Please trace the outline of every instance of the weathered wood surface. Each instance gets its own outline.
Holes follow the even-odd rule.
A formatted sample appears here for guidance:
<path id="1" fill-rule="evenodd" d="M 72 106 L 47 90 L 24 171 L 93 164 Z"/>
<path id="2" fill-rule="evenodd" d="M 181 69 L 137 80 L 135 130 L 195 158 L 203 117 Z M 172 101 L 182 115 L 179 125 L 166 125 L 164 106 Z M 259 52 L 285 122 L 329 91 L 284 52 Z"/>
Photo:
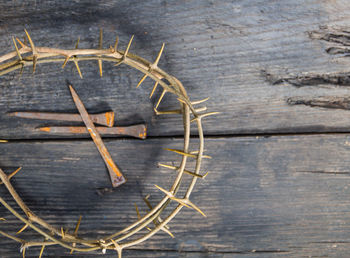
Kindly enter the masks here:
<path id="1" fill-rule="evenodd" d="M 211 97 L 207 105 L 209 110 L 224 112 L 217 118 L 211 118 L 206 121 L 206 133 L 211 134 L 236 134 L 349 131 L 348 111 L 315 107 L 307 105 L 293 105 L 290 99 L 301 99 L 307 102 L 320 97 L 326 98 L 326 106 L 336 98 L 348 96 L 350 58 L 346 57 L 348 51 L 349 35 L 344 29 L 349 28 L 350 7 L 346 1 L 286 1 L 252 1 L 194 1 L 190 2 L 144 1 L 133 2 L 125 1 L 82 2 L 51 1 L 5 2 L 0 5 L 3 11 L 0 15 L 1 53 L 15 50 L 10 36 L 23 37 L 23 28 L 27 28 L 38 46 L 73 48 L 77 37 L 81 36 L 80 47 L 98 47 L 98 28 L 104 27 L 104 48 L 113 43 L 115 35 L 120 35 L 121 47 L 125 47 L 131 35 L 136 35 L 131 51 L 149 60 L 154 59 L 162 43 L 166 43 L 164 55 L 160 63 L 161 67 L 181 80 L 194 100 Z M 90 111 L 95 112 L 111 108 L 118 113 L 117 122 L 125 125 L 135 120 L 146 121 L 150 126 L 149 135 L 179 135 L 181 131 L 176 118 L 155 119 L 152 108 L 155 98 L 150 102 L 147 97 L 153 84 L 147 79 L 141 89 L 134 89 L 142 74 L 124 67 L 115 68 L 105 63 L 104 77 L 99 79 L 96 62 L 81 64 L 85 80 L 80 80 L 74 66 L 70 63 L 63 72 L 59 64 L 39 65 L 37 74 L 33 76 L 29 67 L 20 80 L 17 72 L 1 78 L 0 111 L 0 138 L 43 138 L 47 136 L 33 132 L 33 128 L 42 125 L 42 121 L 17 120 L 6 116 L 6 112 L 16 110 L 75 111 L 65 83 L 67 78 L 75 85 Z M 349 100 L 345 98 L 343 106 L 349 105 Z"/>
<path id="2" fill-rule="evenodd" d="M 14 50 L 11 36 L 24 37 L 23 29 L 27 28 L 37 46 L 73 48 L 77 37 L 81 37 L 80 48 L 98 47 L 98 28 L 104 28 L 104 48 L 113 43 L 116 35 L 120 36 L 120 46 L 125 47 L 131 35 L 136 35 L 130 51 L 149 60 L 154 59 L 162 43 L 167 44 L 159 66 L 181 80 L 193 100 L 211 97 L 206 104 L 209 111 L 222 111 L 221 115 L 203 120 L 206 135 L 224 137 L 208 139 L 206 148 L 215 159 L 204 164 L 204 169 L 212 173 L 203 181 L 199 181 L 191 200 L 208 214 L 207 220 L 187 208 L 170 224 L 175 240 L 161 233 L 143 244 L 125 252 L 126 257 L 277 257 L 322 256 L 349 257 L 349 166 L 350 137 L 345 134 L 316 134 L 321 133 L 349 132 L 349 85 L 350 7 L 347 1 L 284 0 L 278 1 L 133 1 L 51 1 L 4 1 L 0 3 L 0 55 Z M 60 64 L 39 65 L 34 76 L 28 67 L 20 79 L 16 71 L 0 78 L 0 138 L 19 139 L 19 141 L 0 145 L 0 167 L 9 172 L 20 166 L 24 167 L 22 172 L 12 181 L 29 206 L 53 223 L 73 228 L 79 215 L 84 214 L 80 233 L 84 236 L 96 231 L 100 235 L 120 228 L 116 214 L 123 210 L 122 220 L 127 224 L 137 219 L 133 206 L 134 201 L 145 211 L 141 198 L 150 192 L 155 203 L 162 195 L 154 189 L 154 182 L 168 188 L 173 178 L 172 172 L 158 167 L 156 162 L 179 158 L 170 153 L 166 153 L 160 148 L 180 146 L 181 140 L 170 138 L 183 134 L 178 116 L 155 117 L 152 107 L 159 93 L 150 101 L 148 97 L 153 83 L 148 78 L 140 89 L 134 89 L 142 74 L 123 66 L 116 68 L 104 62 L 104 76 L 99 77 L 96 63 L 80 63 L 85 80 L 80 79 L 73 65 L 69 63 L 63 71 Z M 45 141 L 59 137 L 40 134 L 32 130 L 38 126 L 63 125 L 47 121 L 33 121 L 7 117 L 6 112 L 23 110 L 77 112 L 66 85 L 67 79 L 73 84 L 90 112 L 113 110 L 117 113 L 116 125 L 126 125 L 145 121 L 149 128 L 149 135 L 157 137 L 146 141 L 130 140 L 111 140 L 106 144 L 118 164 L 128 176 L 129 183 L 115 192 L 99 196 L 95 190 L 110 185 L 106 169 L 91 141 Z M 19 257 L 19 245 L 0 237 L 0 257 Z M 10 223 L 1 223 L 2 230 L 14 233 L 22 226 L 0 207 L 0 215 L 6 217 Z M 44 252 L 49 257 L 72 257 L 59 248 L 51 247 Z M 234 136 L 257 134 L 279 134 L 300 133 L 296 135 L 262 138 Z M 175 101 L 170 98 L 160 109 L 175 108 Z M 27 251 L 27 257 L 37 257 L 39 250 L 32 248 Z M 29 230 L 22 233 L 23 238 L 35 235 Z M 89 255 L 75 254 L 75 257 L 96 257 L 96 253 Z M 7 192 L 1 187 L 1 197 Z M 112 252 L 104 257 L 116 257 Z"/>
<path id="3" fill-rule="evenodd" d="M 349 160 L 350 136 L 342 135 L 323 135 L 268 137 L 217 138 L 207 140 L 207 148 L 213 156 L 214 161 L 205 163 L 203 169 L 211 172 L 204 181 L 199 181 L 191 200 L 207 214 L 208 218 L 204 218 L 192 210 L 183 209 L 180 215 L 169 225 L 177 238 L 173 239 L 164 233 L 160 233 L 143 244 L 134 247 L 135 252 L 129 251 L 129 257 L 142 256 L 163 257 L 167 255 L 177 257 L 236 257 L 307 256 L 347 256 L 350 252 L 348 244 L 350 237 L 349 223 L 350 193 Z M 1 144 L 0 154 L 2 167 L 8 172 L 21 165 L 24 170 L 13 179 L 13 183 L 30 207 L 52 223 L 68 228 L 73 228 L 76 220 L 80 214 L 84 215 L 80 231 L 82 236 L 91 234 L 95 231 L 102 235 L 122 227 L 116 214 L 123 210 L 122 217 L 123 223 L 129 223 L 137 219 L 133 203 L 137 203 L 141 210 L 146 211 L 141 199 L 146 193 L 151 193 L 153 202 L 157 202 L 162 195 L 154 189 L 153 182 L 168 188 L 173 177 L 172 171 L 156 167 L 157 161 L 166 162 L 179 159 L 174 153 L 159 152 L 155 146 L 181 147 L 181 141 L 173 139 L 152 140 L 136 143 L 139 150 L 135 151 L 136 141 L 124 140 L 108 141 L 107 146 L 118 164 L 129 178 L 129 183 L 115 192 L 100 196 L 96 194 L 96 188 L 109 186 L 109 177 L 101 159 L 91 143 L 86 141 L 33 143 L 13 143 Z M 1 237 L 2 257 L 9 257 L 17 253 L 19 246 Z M 1 225 L 2 230 L 15 233 L 21 226 L 6 212 L 7 223 Z M 65 255 L 60 248 L 51 247 L 46 250 L 47 255 Z M 21 234 L 23 238 L 35 235 L 29 230 Z M 39 250 L 30 248 L 27 255 L 35 255 Z M 2 197 L 6 193 L 1 186 Z"/>

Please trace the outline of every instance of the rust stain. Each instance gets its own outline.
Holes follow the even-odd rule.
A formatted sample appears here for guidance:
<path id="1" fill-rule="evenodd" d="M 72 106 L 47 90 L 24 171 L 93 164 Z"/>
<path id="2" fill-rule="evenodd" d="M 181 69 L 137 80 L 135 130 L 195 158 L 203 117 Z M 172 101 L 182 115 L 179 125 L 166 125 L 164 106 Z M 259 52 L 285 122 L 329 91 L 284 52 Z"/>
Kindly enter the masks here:
<path id="1" fill-rule="evenodd" d="M 51 130 L 51 128 L 49 127 L 42 127 L 41 126 L 40 131 L 46 132 L 50 132 Z"/>
<path id="2" fill-rule="evenodd" d="M 107 112 L 105 113 L 106 123 L 108 127 L 112 127 L 114 123 L 114 118 L 115 120 L 114 115 L 115 117 L 114 112 Z"/>

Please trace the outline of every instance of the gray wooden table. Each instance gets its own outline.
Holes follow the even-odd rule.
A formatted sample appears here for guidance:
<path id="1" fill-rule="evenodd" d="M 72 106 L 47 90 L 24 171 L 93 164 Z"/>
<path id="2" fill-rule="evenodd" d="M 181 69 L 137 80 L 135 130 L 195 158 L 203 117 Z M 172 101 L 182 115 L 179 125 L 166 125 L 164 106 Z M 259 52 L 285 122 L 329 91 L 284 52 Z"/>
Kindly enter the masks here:
<path id="1" fill-rule="evenodd" d="M 182 81 L 191 98 L 195 100 L 211 97 L 207 104 L 209 110 L 222 112 L 219 116 L 205 118 L 206 151 L 213 159 L 204 163 L 204 168 L 210 172 L 206 179 L 199 182 L 191 198 L 207 215 L 206 220 L 191 210 L 183 209 L 178 217 L 170 223 L 175 240 L 162 232 L 144 243 L 124 252 L 125 257 L 286 257 L 317 256 L 346 257 L 350 256 L 350 186 L 350 90 L 350 7 L 347 1 L 316 0 L 244 1 L 106 1 L 1 1 L 0 6 L 0 47 L 2 55 L 13 50 L 12 36 L 22 37 L 24 27 L 28 30 L 38 46 L 73 48 L 78 35 L 81 48 L 97 47 L 99 28 L 104 28 L 105 47 L 119 34 L 121 46 L 125 46 L 131 35 L 135 35 L 131 52 L 153 61 L 163 41 L 166 48 L 159 66 Z M 81 63 L 84 80 L 80 80 L 73 64 L 68 64 L 64 71 L 56 64 L 38 66 L 36 75 L 32 75 L 30 68 L 26 68 L 21 78 L 16 71 L 0 78 L 0 139 L 10 139 L 9 143 L 0 144 L 0 167 L 9 172 L 22 165 L 24 170 L 12 181 L 30 207 L 53 224 L 72 228 L 78 216 L 83 213 L 84 217 L 80 232 L 87 235 L 93 232 L 103 234 L 115 226 L 114 211 L 125 208 L 124 219 L 134 221 L 136 213 L 126 207 L 115 207 L 114 203 L 121 195 L 135 203 L 154 186 L 143 182 L 144 178 L 165 185 L 169 183 L 167 177 L 158 178 L 159 170 L 168 173 L 165 169 L 153 170 L 159 160 L 165 160 L 172 154 L 159 150 L 157 157 L 149 154 L 164 146 L 181 146 L 182 129 L 176 118 L 157 119 L 152 108 L 155 100 L 149 101 L 148 96 L 153 82 L 146 80 L 136 96 L 134 89 L 142 74 L 124 67 L 116 68 L 106 63 L 103 78 L 98 77 L 97 64 Z M 118 156 L 118 164 L 129 176 L 130 185 L 117 193 L 100 196 L 96 194 L 96 188 L 109 185 L 108 177 L 100 174 L 104 164 L 89 138 L 66 135 L 61 137 L 39 133 L 33 129 L 46 123 L 36 120 L 21 120 L 6 116 L 7 112 L 21 110 L 76 112 L 66 85 L 66 79 L 73 83 L 89 110 L 96 112 L 112 109 L 117 112 L 117 123 L 122 125 L 131 122 L 146 122 L 149 128 L 149 139 L 144 142 L 131 139 L 110 138 L 105 142 L 111 153 Z M 0 257 L 21 257 L 18 244 L 0 236 Z M 1 207 L 0 215 L 7 218 L 7 223 L 0 222 L 0 229 L 13 234 L 22 226 Z M 70 253 L 51 246 L 45 250 L 46 257 L 68 257 Z M 41 248 L 27 249 L 27 257 L 37 257 Z M 80 255 L 75 252 L 74 257 L 95 257 L 97 253 Z M 32 237 L 36 234 L 29 230 L 22 233 L 24 237 Z M 104 257 L 114 257 L 115 253 L 109 252 Z M 2 186 L 0 196 L 7 196 Z"/>

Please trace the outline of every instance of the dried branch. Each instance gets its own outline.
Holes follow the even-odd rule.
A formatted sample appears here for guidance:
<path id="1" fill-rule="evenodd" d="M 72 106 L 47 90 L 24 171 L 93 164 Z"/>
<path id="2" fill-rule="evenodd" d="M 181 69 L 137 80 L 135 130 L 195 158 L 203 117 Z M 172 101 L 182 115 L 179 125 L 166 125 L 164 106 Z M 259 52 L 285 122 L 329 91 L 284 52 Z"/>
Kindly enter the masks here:
<path id="1" fill-rule="evenodd" d="M 155 112 L 159 115 L 176 114 L 182 116 L 184 129 L 184 147 L 180 150 L 168 148 L 166 149 L 181 155 L 181 161 L 179 166 L 159 165 L 176 171 L 177 175 L 170 190 L 166 190 L 156 185 L 159 190 L 165 193 L 164 197 L 156 206 L 152 207 L 147 198 L 144 199 L 150 211 L 142 217 L 137 206 L 135 204 L 138 220 L 125 228 L 101 239 L 89 239 L 79 238 L 77 233 L 81 222 L 81 216 L 72 235 L 62 228 L 57 228 L 51 225 L 33 213 L 20 197 L 10 182 L 10 180 L 20 169 L 7 176 L 0 168 L 0 179 L 23 212 L 26 217 L 20 214 L 0 196 L 0 203 L 25 225 L 16 233 L 20 233 L 27 228 L 31 228 L 46 240 L 40 242 L 23 240 L 0 230 L 0 234 L 22 244 L 23 257 L 27 248 L 33 246 L 41 247 L 40 258 L 46 246 L 58 245 L 72 252 L 87 252 L 99 250 L 105 253 L 107 249 L 117 251 L 119 258 L 121 258 L 122 250 L 145 241 L 161 230 L 173 237 L 167 225 L 180 211 L 184 206 L 196 210 L 205 216 L 203 212 L 189 200 L 190 195 L 197 180 L 204 178 L 207 174 L 201 176 L 200 171 L 203 158 L 211 158 L 203 154 L 204 148 L 204 136 L 201 122 L 202 118 L 212 115 L 218 112 L 204 113 L 206 107 L 194 109 L 193 105 L 203 103 L 209 99 L 191 102 L 181 82 L 158 67 L 159 62 L 164 49 L 163 43 L 154 62 L 152 63 L 134 54 L 129 52 L 134 36 L 132 36 L 124 52 L 117 49 L 119 41 L 117 36 L 114 45 L 107 49 L 103 49 L 103 33 L 100 29 L 98 49 L 78 49 L 79 38 L 74 49 L 59 49 L 34 45 L 33 41 L 29 33 L 25 29 L 25 33 L 29 43 L 13 38 L 15 50 L 0 57 L 0 76 L 11 72 L 32 65 L 34 74 L 38 65 L 49 63 L 62 63 L 63 69 L 68 62 L 73 62 L 81 79 L 82 75 L 78 62 L 97 61 L 100 76 L 103 76 L 102 62 L 112 62 L 117 66 L 121 64 L 127 65 L 143 73 L 137 87 L 141 85 L 148 76 L 155 82 L 150 94 L 150 99 L 158 87 L 162 87 L 162 92 L 154 107 Z M 161 111 L 157 110 L 166 93 L 171 93 L 179 100 L 180 108 L 175 110 Z M 195 151 L 189 151 L 191 122 L 196 122 L 199 136 L 199 149 Z M 185 195 L 181 198 L 176 196 L 185 173 L 192 176 L 190 183 L 187 187 Z M 178 206 L 168 213 L 167 217 L 161 220 L 160 216 L 172 200 L 177 202 Z M 186 170 L 187 158 L 195 158 L 196 166 L 194 171 Z M 149 232 L 136 239 L 131 237 L 146 228 Z"/>

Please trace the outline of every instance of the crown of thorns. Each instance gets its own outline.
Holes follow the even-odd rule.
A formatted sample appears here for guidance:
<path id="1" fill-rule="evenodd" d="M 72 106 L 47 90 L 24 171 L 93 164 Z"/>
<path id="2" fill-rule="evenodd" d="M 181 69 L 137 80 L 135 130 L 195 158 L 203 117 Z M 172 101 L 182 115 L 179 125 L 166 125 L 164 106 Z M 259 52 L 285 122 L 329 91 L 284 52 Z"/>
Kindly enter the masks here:
<path id="1" fill-rule="evenodd" d="M 4 185 L 21 210 L 23 212 L 18 212 L 6 201 L 0 196 L 0 203 L 25 225 L 16 233 L 18 234 L 29 227 L 42 236 L 43 240 L 26 240 L 0 230 L 0 234 L 21 244 L 21 251 L 25 258 L 25 252 L 28 247 L 36 246 L 41 248 L 39 257 L 41 257 L 46 246 L 58 245 L 73 252 L 87 252 L 99 250 L 104 253 L 108 250 L 115 250 L 121 258 L 122 250 L 145 241 L 161 230 L 173 237 L 167 224 L 178 214 L 183 207 L 191 208 L 206 216 L 189 198 L 198 179 L 204 178 L 207 174 L 200 174 L 202 159 L 211 157 L 204 155 L 204 138 L 202 124 L 202 118 L 219 113 L 215 112 L 205 113 L 206 107 L 198 108 L 193 107 L 199 104 L 205 102 L 208 98 L 199 101 L 191 102 L 181 82 L 158 67 L 158 63 L 164 49 L 163 44 L 154 62 L 150 62 L 136 55 L 129 52 L 133 37 L 132 36 L 125 50 L 118 50 L 118 38 L 117 36 L 114 45 L 106 49 L 102 47 L 103 32 L 100 30 L 98 49 L 78 49 L 79 38 L 74 49 L 63 49 L 35 46 L 27 30 L 25 30 L 27 40 L 22 41 L 17 38 L 12 37 L 15 50 L 0 57 L 0 76 L 19 69 L 21 74 L 25 66 L 32 66 L 34 74 L 38 64 L 47 63 L 63 63 L 62 68 L 69 62 L 73 62 L 80 77 L 84 78 L 78 63 L 84 61 L 97 61 L 100 77 L 103 73 L 102 62 L 112 62 L 116 66 L 124 64 L 134 68 L 144 74 L 137 85 L 138 88 L 146 78 L 150 76 L 155 82 L 150 94 L 150 99 L 160 85 L 162 91 L 154 107 L 154 111 L 158 115 L 178 114 L 182 116 L 184 129 L 184 142 L 183 149 L 166 149 L 182 156 L 178 167 L 159 163 L 160 166 L 173 170 L 177 173 L 171 188 L 167 190 L 157 185 L 154 186 L 166 194 L 157 205 L 152 207 L 147 196 L 143 199 L 150 210 L 142 217 L 135 203 L 138 220 L 122 230 L 98 239 L 86 239 L 78 237 L 78 231 L 82 217 L 79 218 L 75 228 L 71 233 L 66 229 L 54 227 L 38 216 L 26 205 L 9 181 L 21 168 L 8 175 L 0 169 L 0 183 Z M 157 109 L 166 93 L 174 94 L 179 102 L 179 109 L 175 110 L 161 111 Z M 198 130 L 199 146 L 197 150 L 190 150 L 190 131 L 192 122 L 196 125 Z M 191 175 L 191 180 L 183 187 L 185 191 L 184 196 L 180 197 L 176 196 L 180 187 L 184 174 Z M 168 214 L 166 218 L 160 218 L 161 213 L 166 209 L 171 201 L 175 201 L 177 205 Z M 187 159 L 195 159 L 195 171 L 186 170 Z M 0 219 L 5 221 L 5 217 Z"/>

